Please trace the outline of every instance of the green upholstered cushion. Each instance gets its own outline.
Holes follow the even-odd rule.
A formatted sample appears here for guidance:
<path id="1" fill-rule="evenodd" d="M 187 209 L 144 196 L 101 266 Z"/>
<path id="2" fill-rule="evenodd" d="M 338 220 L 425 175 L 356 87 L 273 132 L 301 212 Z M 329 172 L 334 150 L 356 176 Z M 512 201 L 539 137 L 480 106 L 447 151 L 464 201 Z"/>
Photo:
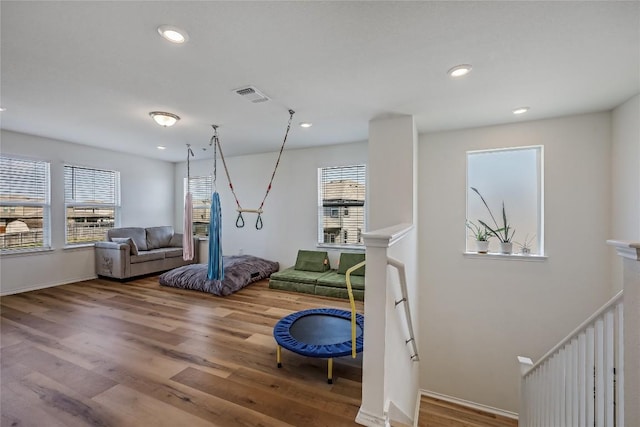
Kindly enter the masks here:
<path id="1" fill-rule="evenodd" d="M 317 285 L 316 285 L 314 294 L 321 296 L 348 299 L 348 292 L 346 289 Z M 353 293 L 354 299 L 362 301 L 364 300 L 364 290 L 355 290 L 354 288 Z"/>
<path id="2" fill-rule="evenodd" d="M 307 283 L 293 282 L 274 279 L 272 274 L 269 280 L 269 288 L 303 293 L 314 294 L 315 289 L 315 285 Z"/>
<path id="3" fill-rule="evenodd" d="M 346 275 L 338 273 L 334 271 L 331 271 L 317 278 L 317 285 L 347 289 L 346 280 Z M 350 278 L 352 287 L 355 291 L 355 289 L 364 290 L 365 280 L 364 276 L 357 276 L 351 275 Z"/>
<path id="4" fill-rule="evenodd" d="M 326 251 L 316 251 L 300 250 L 299 249 L 295 266 L 295 270 L 309 271 L 314 272 L 323 272 L 330 269 L 328 254 Z"/>
<path id="5" fill-rule="evenodd" d="M 365 253 L 341 253 L 340 257 L 339 266 L 337 272 L 345 275 L 347 270 L 357 264 L 365 260 Z M 365 265 L 356 270 L 351 273 L 351 276 L 365 276 Z"/>
<path id="6" fill-rule="evenodd" d="M 281 281 L 295 282 L 311 284 L 315 285 L 317 279 L 331 272 L 317 272 L 311 271 L 297 270 L 293 267 L 274 273 L 269 277 Z"/>

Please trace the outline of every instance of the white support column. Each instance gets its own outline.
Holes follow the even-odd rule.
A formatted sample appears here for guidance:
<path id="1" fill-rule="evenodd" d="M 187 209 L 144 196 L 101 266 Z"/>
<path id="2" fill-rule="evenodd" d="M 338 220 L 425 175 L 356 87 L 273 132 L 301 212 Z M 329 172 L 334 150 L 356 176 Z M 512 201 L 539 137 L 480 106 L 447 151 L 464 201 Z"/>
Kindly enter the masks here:
<path id="1" fill-rule="evenodd" d="M 619 374 L 624 376 L 624 425 L 628 427 L 640 425 L 640 384 L 640 335 L 637 330 L 640 323 L 640 242 L 609 240 L 607 243 L 615 247 L 619 255 L 623 257 L 624 322 L 623 328 L 624 332 L 624 371 Z"/>

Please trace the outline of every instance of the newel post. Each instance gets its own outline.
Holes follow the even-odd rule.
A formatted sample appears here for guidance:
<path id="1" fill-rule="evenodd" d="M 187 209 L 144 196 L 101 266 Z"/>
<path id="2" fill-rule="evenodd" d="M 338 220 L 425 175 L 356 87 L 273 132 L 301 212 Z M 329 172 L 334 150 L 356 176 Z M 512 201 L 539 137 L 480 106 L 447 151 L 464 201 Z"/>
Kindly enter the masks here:
<path id="1" fill-rule="evenodd" d="M 624 330 L 623 328 L 624 340 L 624 394 L 625 426 L 636 426 L 640 425 L 640 384 L 640 250 L 640 242 L 635 242 L 612 240 L 607 240 L 608 244 L 615 247 L 618 253 L 623 259 Z"/>

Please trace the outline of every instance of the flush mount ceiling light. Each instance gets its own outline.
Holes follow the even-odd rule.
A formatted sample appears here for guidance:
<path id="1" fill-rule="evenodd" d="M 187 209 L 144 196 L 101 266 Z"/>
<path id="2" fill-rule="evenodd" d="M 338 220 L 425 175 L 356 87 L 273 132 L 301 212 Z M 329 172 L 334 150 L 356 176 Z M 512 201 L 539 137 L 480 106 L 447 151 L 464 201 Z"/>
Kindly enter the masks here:
<path id="1" fill-rule="evenodd" d="M 308 128 L 312 126 L 312 123 L 308 122 L 301 122 L 300 121 L 299 126 L 304 128 Z"/>
<path id="2" fill-rule="evenodd" d="M 167 148 L 164 146 L 157 146 L 157 149 L 160 150 L 164 150 Z"/>
<path id="3" fill-rule="evenodd" d="M 158 111 L 155 111 L 148 114 L 154 119 L 154 121 L 158 124 L 165 127 L 169 127 L 174 125 L 181 118 L 176 115 L 171 113 Z"/>
<path id="4" fill-rule="evenodd" d="M 462 64 L 454 67 L 448 70 L 447 73 L 450 77 L 461 77 L 466 75 L 471 72 L 472 66 L 469 64 Z"/>
<path id="5" fill-rule="evenodd" d="M 183 30 L 173 26 L 167 25 L 160 25 L 157 30 L 160 35 L 167 40 L 173 43 L 180 44 L 185 43 L 188 39 L 188 34 Z"/>
<path id="6" fill-rule="evenodd" d="M 514 115 L 518 115 L 523 114 L 529 111 L 529 107 L 518 107 L 512 111 Z"/>

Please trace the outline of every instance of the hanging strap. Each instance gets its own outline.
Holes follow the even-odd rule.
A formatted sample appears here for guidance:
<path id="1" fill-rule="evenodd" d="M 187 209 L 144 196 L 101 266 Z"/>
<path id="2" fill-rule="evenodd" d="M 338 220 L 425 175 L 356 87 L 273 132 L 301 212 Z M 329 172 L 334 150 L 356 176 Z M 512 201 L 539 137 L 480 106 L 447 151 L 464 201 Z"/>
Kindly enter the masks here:
<path id="1" fill-rule="evenodd" d="M 217 150 L 219 150 L 226 176 L 237 206 L 238 216 L 236 220 L 236 228 L 244 228 L 245 222 L 242 213 L 245 212 L 253 212 L 258 214 L 255 226 L 257 230 L 261 230 L 263 227 L 263 222 L 261 215 L 263 212 L 263 207 L 271 189 L 274 178 L 279 165 L 280 161 L 287 139 L 293 117 L 295 113 L 292 109 L 289 109 L 290 117 L 287 126 L 283 142 L 280 148 L 279 154 L 263 199 L 258 209 L 243 209 L 241 206 L 232 183 L 224 155 L 223 154 L 217 131 L 218 126 L 212 125 L 214 133 L 210 141 L 210 145 L 214 145 L 214 186 L 216 185 L 217 173 L 216 161 L 217 155 Z"/>
<path id="2" fill-rule="evenodd" d="M 286 130 L 283 142 L 280 148 L 279 154 L 273 171 L 263 199 L 258 210 L 262 210 L 262 209 L 272 187 L 272 185 L 276 172 L 278 168 L 283 151 L 291 125 L 292 119 L 295 113 L 292 109 L 289 109 L 290 116 Z M 256 223 L 256 228 L 261 229 L 262 225 L 258 228 L 258 223 Z M 262 222 L 259 214 L 258 218 L 261 224 Z"/>

